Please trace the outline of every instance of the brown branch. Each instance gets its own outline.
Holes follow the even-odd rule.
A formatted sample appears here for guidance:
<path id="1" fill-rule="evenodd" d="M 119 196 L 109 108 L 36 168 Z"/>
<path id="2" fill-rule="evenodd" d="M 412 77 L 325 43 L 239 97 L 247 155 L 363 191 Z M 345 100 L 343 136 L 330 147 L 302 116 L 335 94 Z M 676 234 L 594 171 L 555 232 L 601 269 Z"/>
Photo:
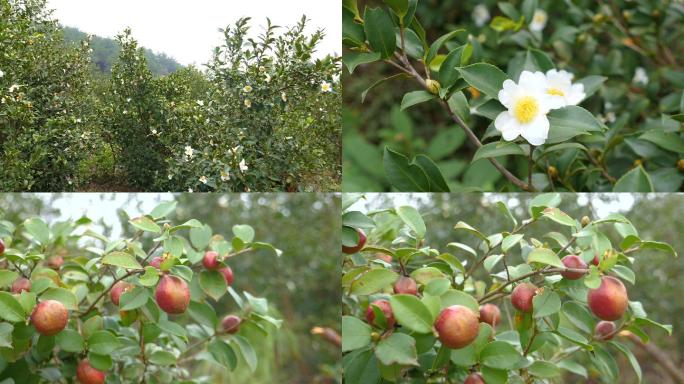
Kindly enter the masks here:
<path id="1" fill-rule="evenodd" d="M 342 343 L 342 338 L 340 334 L 335 330 L 331 328 L 323 327 L 315 327 L 311 329 L 311 334 L 321 336 L 325 340 L 337 347 L 341 347 Z"/>
<path id="2" fill-rule="evenodd" d="M 619 335 L 627 338 L 633 343 L 653 357 L 666 371 L 677 384 L 684 384 L 684 372 L 677 367 L 677 366 L 664 351 L 654 344 L 650 343 L 645 343 L 638 337 L 631 332 L 627 331 L 619 332 Z"/>

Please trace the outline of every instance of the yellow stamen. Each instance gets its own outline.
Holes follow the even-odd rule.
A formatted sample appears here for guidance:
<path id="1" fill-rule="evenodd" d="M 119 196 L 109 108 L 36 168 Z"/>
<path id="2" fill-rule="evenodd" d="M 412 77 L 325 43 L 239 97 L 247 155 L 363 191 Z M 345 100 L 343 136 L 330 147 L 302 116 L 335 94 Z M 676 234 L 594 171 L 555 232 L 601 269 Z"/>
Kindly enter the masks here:
<path id="1" fill-rule="evenodd" d="M 549 88 L 547 91 L 548 94 L 553 95 L 560 96 L 564 96 L 564 92 L 562 90 L 555 88 Z"/>
<path id="2" fill-rule="evenodd" d="M 522 123 L 528 123 L 533 120 L 536 116 L 539 110 L 539 106 L 537 101 L 534 97 L 530 96 L 526 96 L 519 99 L 516 104 L 513 112 L 518 121 Z"/>

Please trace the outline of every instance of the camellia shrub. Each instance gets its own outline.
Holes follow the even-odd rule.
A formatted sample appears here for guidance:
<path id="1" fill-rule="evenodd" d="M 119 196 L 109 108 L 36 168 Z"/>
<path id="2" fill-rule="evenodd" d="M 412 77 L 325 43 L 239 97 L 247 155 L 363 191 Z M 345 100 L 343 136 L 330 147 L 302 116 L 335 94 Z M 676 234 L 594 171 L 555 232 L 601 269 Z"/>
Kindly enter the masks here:
<path id="1" fill-rule="evenodd" d="M 344 204 L 342 237 L 343 267 L 343 360 L 345 383 L 409 382 L 498 383 L 530 383 L 557 382 L 565 374 L 610 383 L 621 382 L 615 355 L 624 354 L 640 380 L 642 370 L 625 340 L 635 336 L 647 343 L 646 328 L 655 328 L 671 333 L 671 326 L 660 324 L 648 318 L 640 302 L 630 300 L 629 289 L 637 280 L 632 268 L 641 250 L 655 249 L 676 255 L 675 249 L 665 243 L 641 239 L 636 228 L 623 215 L 615 214 L 602 218 L 573 218 L 556 207 L 562 201 L 559 194 L 544 194 L 535 196 L 530 205 L 529 216 L 522 220 L 515 217 L 503 202 L 497 202 L 502 217 L 510 229 L 500 233 L 483 233 L 463 221 L 456 223 L 453 229 L 473 236 L 475 247 L 456 242 L 449 243 L 446 249 L 437 249 L 430 245 L 429 226 L 414 207 L 406 206 L 374 210 L 367 214 L 349 208 L 359 198 L 348 195 Z M 540 225 L 549 229 L 543 239 L 529 237 L 525 232 Z M 622 240 L 612 243 L 607 234 L 616 231 Z"/>
<path id="2" fill-rule="evenodd" d="M 352 105 L 361 116 L 360 131 L 368 124 L 360 110 L 390 110 L 394 132 L 379 131 L 378 135 L 386 144 L 382 160 L 384 175 L 391 186 L 401 191 L 446 191 L 467 186 L 482 189 L 541 191 L 547 190 L 641 192 L 681 190 L 684 170 L 682 126 L 684 111 L 681 29 L 684 5 L 675 1 L 582 1 L 561 3 L 533 0 L 505 2 L 446 1 L 439 4 L 410 0 L 363 2 L 344 0 L 343 9 L 344 62 L 351 77 L 347 81 L 353 90 L 374 65 L 383 68 L 366 81 L 368 89 L 353 96 L 364 105 Z M 349 131 L 344 135 L 357 145 L 344 153 L 357 166 L 350 168 L 351 185 L 370 185 L 359 176 L 364 172 L 374 175 L 374 159 L 360 135 Z M 392 99 L 384 95 L 392 86 L 404 90 L 408 80 L 414 89 L 395 99 L 393 109 L 374 104 L 373 98 Z M 444 126 L 443 131 L 429 127 L 433 125 Z M 354 121 L 352 107 L 348 119 Z M 434 39 L 435 31 L 444 34 Z M 367 132 L 369 140 L 377 139 Z"/>
<path id="3" fill-rule="evenodd" d="M 236 291 L 230 286 L 241 276 L 229 266 L 231 258 L 259 249 L 279 251 L 269 244 L 254 241 L 255 231 L 248 225 L 234 225 L 232 239 L 213 232 L 212 228 L 193 219 L 183 223 L 173 223 L 164 218 L 176 208 L 176 202 L 160 204 L 149 214 L 128 221 L 136 230 L 132 237 L 120 239 L 109 238 L 88 228 L 89 218 L 48 224 L 39 218 L 29 218 L 20 224 L 0 220 L 0 285 L 3 289 L 0 295 L 0 380 L 17 383 L 72 382 L 74 377 L 83 384 L 136 382 L 155 383 L 212 383 L 212 377 L 199 375 L 194 369 L 201 360 L 233 370 L 241 360 L 254 372 L 259 360 L 249 339 L 241 335 L 240 328 L 259 329 L 265 337 L 277 331 L 281 321 L 272 316 L 267 299 Z M 217 314 L 212 304 L 228 293 L 235 303 L 234 312 Z"/>

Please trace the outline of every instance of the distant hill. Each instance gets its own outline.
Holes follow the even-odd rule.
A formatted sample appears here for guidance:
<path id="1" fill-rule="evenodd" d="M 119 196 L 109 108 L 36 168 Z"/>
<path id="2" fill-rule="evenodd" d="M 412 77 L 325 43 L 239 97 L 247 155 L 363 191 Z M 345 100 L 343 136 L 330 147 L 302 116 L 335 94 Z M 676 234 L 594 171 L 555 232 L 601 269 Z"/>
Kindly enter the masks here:
<path id="1" fill-rule="evenodd" d="M 104 38 L 97 36 L 93 36 L 91 46 L 93 50 L 92 59 L 97 68 L 104 73 L 110 73 L 112 68 L 118 57 L 120 49 L 116 41 L 110 38 Z M 158 54 L 146 48 L 144 50 L 148 65 L 154 76 L 163 76 L 174 72 L 183 66 L 177 62 L 172 58 L 162 53 Z M 76 28 L 70 27 L 63 27 L 65 41 L 68 43 L 77 43 L 86 38 L 87 34 Z"/>

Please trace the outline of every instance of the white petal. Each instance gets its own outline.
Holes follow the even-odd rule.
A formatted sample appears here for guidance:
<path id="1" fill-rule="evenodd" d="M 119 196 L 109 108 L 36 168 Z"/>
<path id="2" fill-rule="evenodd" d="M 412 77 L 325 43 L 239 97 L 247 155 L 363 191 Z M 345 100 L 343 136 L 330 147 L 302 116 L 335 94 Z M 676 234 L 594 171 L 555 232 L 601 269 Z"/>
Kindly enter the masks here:
<path id="1" fill-rule="evenodd" d="M 499 114 L 495 120 L 494 124 L 496 129 L 502 133 L 502 137 L 507 141 L 512 141 L 516 139 L 520 134 L 520 126 L 515 118 L 511 115 L 509 111 L 504 111 Z"/>
<path id="2" fill-rule="evenodd" d="M 547 79 L 543 72 L 537 72 L 523 71 L 520 76 L 519 82 L 519 86 L 527 90 L 537 90 L 546 89 L 547 85 Z"/>
<path id="3" fill-rule="evenodd" d="M 584 85 L 580 83 L 576 83 L 571 86 L 569 93 L 566 97 L 567 99 L 568 105 L 576 105 L 580 103 L 586 97 L 586 93 L 584 91 Z"/>
<path id="4" fill-rule="evenodd" d="M 499 91 L 498 96 L 499 101 L 507 108 L 511 108 L 511 105 L 513 101 L 514 97 L 517 92 L 518 87 L 513 80 L 508 79 L 503 82 L 503 88 Z"/>
<path id="5" fill-rule="evenodd" d="M 564 107 L 569 104 L 564 96 L 554 95 L 549 95 L 541 100 L 544 100 L 540 104 L 540 109 L 542 114 L 546 114 L 549 110 L 558 109 Z"/>
<path id="6" fill-rule="evenodd" d="M 531 144 L 537 146 L 544 144 L 548 136 L 549 126 L 550 126 L 548 118 L 544 115 L 541 115 L 535 119 L 531 122 L 521 127 L 522 131 L 521 135 Z"/>

